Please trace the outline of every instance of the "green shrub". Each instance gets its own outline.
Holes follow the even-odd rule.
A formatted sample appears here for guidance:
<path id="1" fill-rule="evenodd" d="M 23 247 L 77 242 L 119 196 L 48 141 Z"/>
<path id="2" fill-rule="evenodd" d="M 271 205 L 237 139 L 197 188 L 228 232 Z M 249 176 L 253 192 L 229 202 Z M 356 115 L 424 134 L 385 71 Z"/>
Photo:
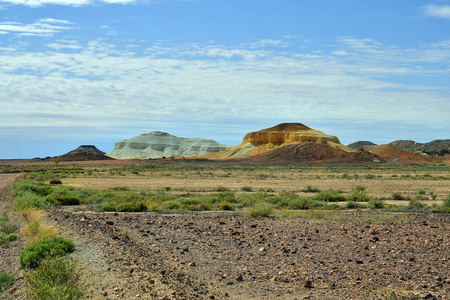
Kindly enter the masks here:
<path id="1" fill-rule="evenodd" d="M 385 203 L 385 202 L 381 200 L 377 200 L 373 199 L 375 200 L 371 200 L 368 202 L 368 206 L 372 208 L 379 209 L 384 208 L 386 204 Z"/>
<path id="2" fill-rule="evenodd" d="M 236 202 L 237 202 L 239 207 L 247 207 L 251 206 L 257 202 L 257 195 L 254 194 L 245 193 L 238 195 L 236 198 Z"/>
<path id="3" fill-rule="evenodd" d="M 16 197 L 14 204 L 14 209 L 16 210 L 20 210 L 20 211 L 32 208 L 45 209 L 49 209 L 51 206 L 51 202 L 47 199 L 42 196 L 40 196 L 29 191 L 26 191 L 21 193 L 17 196 Z"/>
<path id="4" fill-rule="evenodd" d="M 411 200 L 409 203 L 409 207 L 412 209 L 416 210 L 420 210 L 426 207 L 426 204 L 423 203 L 417 200 Z"/>
<path id="5" fill-rule="evenodd" d="M 224 201 L 219 204 L 219 208 L 222 210 L 232 211 L 234 210 L 234 206 L 227 201 Z"/>
<path id="6" fill-rule="evenodd" d="M 20 253 L 19 258 L 20 266 L 34 268 L 39 267 L 40 261 L 48 257 L 55 257 L 63 255 L 67 253 L 73 252 L 75 246 L 73 241 L 65 238 L 55 236 L 51 238 L 38 241 L 34 244 L 27 247 Z"/>
<path id="7" fill-rule="evenodd" d="M 349 209 L 359 209 L 366 208 L 366 205 L 364 204 L 353 201 L 348 201 L 346 205 L 346 208 Z"/>
<path id="8" fill-rule="evenodd" d="M 7 224 L 8 219 L 9 221 L 9 216 L 5 211 L 0 218 L 0 232 L 2 232 L 6 234 L 10 234 L 15 232 L 18 228 L 18 226 L 14 224 Z"/>
<path id="9" fill-rule="evenodd" d="M 131 189 L 129 187 L 125 186 L 118 186 L 111 188 L 111 190 L 116 191 L 131 191 Z"/>
<path id="10" fill-rule="evenodd" d="M 227 202 L 233 203 L 237 202 L 235 195 L 235 193 L 230 191 L 224 191 L 226 192 L 222 192 L 215 194 L 208 195 L 207 197 L 210 198 L 213 203 L 219 203 L 225 201 L 229 201 Z"/>
<path id="11" fill-rule="evenodd" d="M 348 201 L 361 202 L 369 202 L 371 199 L 371 197 L 365 193 L 365 187 L 361 186 L 358 186 L 352 189 L 352 190 L 346 197 Z"/>
<path id="12" fill-rule="evenodd" d="M 259 217 L 268 217 L 272 214 L 274 206 L 272 204 L 265 202 L 260 202 L 249 208 L 244 212 L 244 216 L 246 217 L 250 217 L 254 218 Z"/>
<path id="13" fill-rule="evenodd" d="M 189 198 L 179 199 L 178 201 L 180 205 L 179 208 L 183 210 L 194 211 L 198 211 L 209 210 L 211 207 L 210 200 L 206 197 L 198 197 L 196 198 Z"/>
<path id="14" fill-rule="evenodd" d="M 292 199 L 288 206 L 289 209 L 298 210 L 306 210 L 321 206 L 322 206 L 322 202 L 306 197 L 301 197 L 299 196 Z"/>
<path id="15" fill-rule="evenodd" d="M 314 199 L 325 202 L 339 202 L 346 201 L 347 199 L 343 194 L 338 191 L 332 190 L 326 190 L 328 191 L 323 191 L 315 195 Z"/>
<path id="16" fill-rule="evenodd" d="M 169 200 L 161 203 L 161 209 L 164 210 L 177 210 L 179 209 L 181 205 L 180 205 L 179 201 L 175 200 Z"/>
<path id="17" fill-rule="evenodd" d="M 41 184 L 37 184 L 26 181 L 21 181 L 13 185 L 12 197 L 13 196 L 15 197 L 20 195 L 23 193 L 30 192 L 33 194 L 44 197 L 52 193 L 53 189 L 52 187 Z"/>
<path id="18" fill-rule="evenodd" d="M 395 192 L 392 194 L 392 198 L 395 200 L 408 200 L 399 192 Z"/>
<path id="19" fill-rule="evenodd" d="M 224 192 L 231 191 L 231 190 L 225 187 L 221 186 L 218 186 L 212 189 L 214 190 L 211 191 L 218 192 Z"/>
<path id="20" fill-rule="evenodd" d="M 450 213 L 450 193 L 447 198 L 444 200 L 443 205 L 444 210 L 448 213 Z"/>
<path id="21" fill-rule="evenodd" d="M 64 205 L 80 205 L 80 200 L 77 196 L 69 195 L 61 195 L 59 196 L 48 196 L 46 197 L 48 200 L 54 202 L 52 203 L 59 206 L 60 205 L 66 206 Z"/>
<path id="22" fill-rule="evenodd" d="M 88 198 L 97 193 L 98 192 L 91 189 L 86 188 L 82 188 L 84 189 L 80 189 L 75 191 L 74 190 L 72 194 L 77 197 L 82 201 L 80 202 L 85 202 Z"/>
<path id="23" fill-rule="evenodd" d="M 244 186 L 240 189 L 243 191 L 248 192 L 252 192 L 253 190 L 253 188 L 249 186 Z"/>
<path id="24" fill-rule="evenodd" d="M 3 270 L 1 270 L 0 273 L 0 294 L 4 291 L 8 290 L 11 286 L 11 285 L 14 280 L 14 275 L 12 275 Z"/>
<path id="25" fill-rule="evenodd" d="M 18 236 L 16 233 L 13 233 L 7 234 L 3 232 L 0 232 L 0 245 L 5 245 L 3 246 L 8 247 L 10 242 L 16 240 Z"/>
<path id="26" fill-rule="evenodd" d="M 54 300 L 65 299 L 70 300 L 81 299 L 83 295 L 83 286 L 81 277 L 82 273 L 78 267 L 77 261 L 71 259 L 65 256 L 58 257 L 44 259 L 37 268 L 30 270 L 25 273 L 26 285 L 26 295 L 28 299 L 45 299 Z"/>
<path id="27" fill-rule="evenodd" d="M 309 193 L 319 193 L 320 191 L 320 189 L 310 186 L 312 185 L 307 185 L 303 190 L 302 188 L 302 192 Z"/>

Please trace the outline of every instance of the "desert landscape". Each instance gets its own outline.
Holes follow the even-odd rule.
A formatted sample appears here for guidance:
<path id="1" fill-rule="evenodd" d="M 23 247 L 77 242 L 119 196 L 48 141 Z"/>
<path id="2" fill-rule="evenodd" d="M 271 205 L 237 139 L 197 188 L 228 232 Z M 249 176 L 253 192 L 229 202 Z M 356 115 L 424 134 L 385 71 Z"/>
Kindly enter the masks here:
<path id="1" fill-rule="evenodd" d="M 449 156 L 407 151 L 388 145 L 358 145 L 357 150 L 340 144 L 339 139 L 297 124 L 283 124 L 260 132 L 246 134 L 242 144 L 223 151 L 191 157 L 113 159 L 87 145 L 60 157 L 0 161 L 1 207 L 3 227 L 14 223 L 16 237 L 0 246 L 2 281 L 2 299 L 39 299 L 30 282 L 41 267 L 31 268 L 23 263 L 22 252 L 35 243 L 57 236 L 73 241 L 74 249 L 66 256 L 77 264 L 75 290 L 68 299 L 415 299 L 448 299 L 450 295 L 449 240 L 450 219 Z"/>

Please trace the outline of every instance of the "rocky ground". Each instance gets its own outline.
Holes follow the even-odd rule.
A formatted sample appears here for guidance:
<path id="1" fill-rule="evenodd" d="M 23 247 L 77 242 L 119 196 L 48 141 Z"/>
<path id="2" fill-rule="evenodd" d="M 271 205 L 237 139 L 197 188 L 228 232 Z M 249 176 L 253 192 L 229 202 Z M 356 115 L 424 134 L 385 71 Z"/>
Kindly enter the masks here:
<path id="1" fill-rule="evenodd" d="M 448 233 L 450 226 L 450 215 L 415 214 L 410 216 L 414 220 L 404 223 L 363 223 L 298 220 L 246 219 L 235 213 L 199 213 L 176 215 L 112 213 L 107 214 L 66 212 L 60 209 L 49 212 L 50 219 L 55 221 L 67 235 L 74 237 L 80 243 L 78 249 L 80 260 L 90 259 L 86 252 L 98 253 L 87 265 L 96 280 L 92 280 L 91 296 L 96 295 L 105 299 L 305 299 L 368 299 L 381 288 L 388 288 L 402 293 L 412 289 L 416 299 L 450 299 L 450 243 Z"/>

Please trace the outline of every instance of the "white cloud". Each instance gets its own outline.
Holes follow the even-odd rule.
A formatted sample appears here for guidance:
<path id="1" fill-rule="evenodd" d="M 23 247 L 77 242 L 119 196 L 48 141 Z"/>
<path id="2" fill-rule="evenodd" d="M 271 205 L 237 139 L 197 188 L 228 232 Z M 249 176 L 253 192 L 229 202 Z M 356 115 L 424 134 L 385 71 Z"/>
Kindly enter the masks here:
<path id="1" fill-rule="evenodd" d="M 92 5 L 99 4 L 132 4 L 137 2 L 137 0 L 0 0 L 0 3 L 4 3 L 7 5 L 22 5 L 32 7 L 40 7 L 48 5 L 56 5 L 73 6 L 77 7 L 78 6 Z"/>
<path id="2" fill-rule="evenodd" d="M 442 5 L 428 5 L 423 7 L 426 15 L 436 17 L 447 19 L 449 19 L 450 21 L 450 6 Z"/>
<path id="3" fill-rule="evenodd" d="M 102 132 L 115 129 L 124 131 L 131 123 L 133 127 L 145 128 L 175 122 L 186 124 L 197 124 L 199 119 L 208 124 L 229 124 L 231 119 L 237 122 L 259 122 L 276 118 L 309 122 L 349 120 L 353 122 L 393 122 L 408 123 L 418 120 L 427 125 L 449 126 L 450 100 L 447 94 L 426 86 L 412 86 L 388 81 L 379 76 L 402 74 L 413 76 L 418 75 L 418 70 L 403 62 L 398 65 L 388 65 L 378 59 L 379 53 L 371 53 L 375 60 L 365 57 L 355 57 L 348 64 L 345 57 L 329 57 L 325 54 L 313 55 L 290 56 L 283 53 L 262 53 L 257 49 L 235 49 L 218 45 L 205 47 L 198 45 L 165 48 L 162 44 L 157 47 L 161 52 L 172 52 L 171 57 L 138 56 L 101 41 L 92 41 L 86 45 L 69 40 L 48 44 L 56 52 L 39 52 L 11 53 L 2 56 L 0 63 L 0 97 L 2 104 L 0 119 L 11 128 L 23 128 L 23 135 L 33 135 L 35 128 L 57 126 L 77 129 L 80 123 L 86 123 Z M 442 70 L 419 69 L 421 75 Z M 58 50 L 72 48 L 71 53 L 63 53 Z M 8 132 L 4 124 L 1 131 Z M 411 63 L 417 63 L 411 56 Z"/>
<path id="4" fill-rule="evenodd" d="M 447 56 L 428 53 L 432 51 L 443 52 L 449 49 L 448 42 L 444 41 L 418 49 L 400 49 L 383 45 L 372 40 L 363 40 L 360 44 L 356 39 L 348 38 L 331 49 L 320 52 L 300 53 L 296 49 L 290 53 L 284 48 L 280 51 L 240 46 L 235 47 L 211 43 L 207 45 L 157 43 L 144 54 L 132 53 L 126 45 L 121 48 L 107 40 L 96 40 L 85 43 L 77 40 L 59 39 L 49 44 L 44 52 L 27 51 L 18 48 L 2 54 L 0 58 L 0 138 L 45 139 L 65 137 L 94 140 L 114 135 L 116 140 L 127 138 L 150 130 L 160 130 L 183 136 L 192 135 L 212 138 L 221 142 L 240 143 L 241 133 L 235 135 L 236 140 L 222 140 L 224 135 L 216 133 L 257 130 L 288 121 L 296 121 L 345 139 L 337 130 L 337 124 L 345 124 L 350 130 L 379 126 L 378 132 L 395 136 L 397 127 L 417 126 L 425 130 L 434 126 L 433 132 L 448 132 L 450 104 L 449 89 L 446 83 L 429 85 L 420 82 L 422 77 L 439 78 L 450 76 Z M 375 47 L 375 51 L 367 51 L 367 45 Z M 211 125 L 218 129 L 213 132 L 208 131 Z M 430 66 L 430 56 L 435 59 Z M 64 130 L 64 137 L 57 136 Z M 430 136 L 428 132 L 423 134 L 426 138 Z"/>
<path id="5" fill-rule="evenodd" d="M 90 4 L 93 2 L 89 0 L 0 0 L 0 2 L 15 5 L 21 5 L 33 7 L 39 7 L 47 5 L 60 5 L 77 6 L 81 6 L 85 5 Z"/>
<path id="6" fill-rule="evenodd" d="M 0 22 L 0 31 L 5 34 L 22 35 L 45 36 L 52 36 L 60 31 L 72 29 L 69 25 L 73 23 L 64 20 L 48 19 L 42 19 L 30 24 L 24 24 L 17 22 Z"/>

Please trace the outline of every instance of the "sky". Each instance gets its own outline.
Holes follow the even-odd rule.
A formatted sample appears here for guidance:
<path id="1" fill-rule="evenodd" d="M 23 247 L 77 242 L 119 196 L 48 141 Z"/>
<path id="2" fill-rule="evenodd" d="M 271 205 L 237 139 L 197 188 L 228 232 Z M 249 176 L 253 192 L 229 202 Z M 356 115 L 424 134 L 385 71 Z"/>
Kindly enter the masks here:
<path id="1" fill-rule="evenodd" d="M 403 139 L 427 142 L 437 139 L 450 139 L 450 0 L 113 0 L 0 0 L 0 159 L 44 157 L 64 154 L 84 144 L 93 145 L 105 152 L 112 151 L 114 143 L 151 131 L 163 131 L 181 137 L 198 137 L 212 139 L 224 144 L 239 144 L 246 133 L 288 122 L 297 122 L 337 137 L 345 144 L 363 140 L 381 144 Z"/>

